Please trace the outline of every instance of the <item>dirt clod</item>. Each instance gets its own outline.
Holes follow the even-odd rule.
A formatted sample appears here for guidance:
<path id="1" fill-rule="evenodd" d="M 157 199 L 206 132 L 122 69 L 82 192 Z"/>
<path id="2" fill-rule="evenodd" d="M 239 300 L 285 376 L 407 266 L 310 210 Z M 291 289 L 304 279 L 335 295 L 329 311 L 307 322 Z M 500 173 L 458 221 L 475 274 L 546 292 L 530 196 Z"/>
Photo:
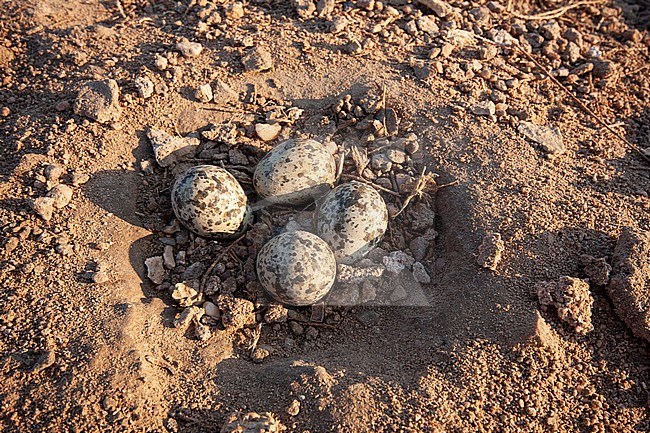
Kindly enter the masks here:
<path id="1" fill-rule="evenodd" d="M 650 232 L 629 227 L 624 227 L 617 243 L 612 260 L 612 274 L 607 290 L 619 315 L 636 335 L 650 342 Z"/>

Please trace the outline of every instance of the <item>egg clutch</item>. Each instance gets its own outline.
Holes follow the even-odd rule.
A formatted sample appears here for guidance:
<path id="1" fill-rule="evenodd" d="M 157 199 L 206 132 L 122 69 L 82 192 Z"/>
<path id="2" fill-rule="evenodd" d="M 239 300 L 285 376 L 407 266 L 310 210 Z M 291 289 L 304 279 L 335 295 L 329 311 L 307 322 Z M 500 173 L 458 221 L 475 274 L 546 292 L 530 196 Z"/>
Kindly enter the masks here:
<path id="1" fill-rule="evenodd" d="M 253 185 L 262 202 L 257 204 L 304 206 L 318 200 L 313 231 L 288 231 L 271 238 L 257 254 L 256 270 L 261 286 L 277 300 L 288 305 L 304 306 L 316 303 L 330 291 L 336 279 L 337 263 L 351 265 L 368 253 L 379 243 L 387 228 L 388 214 L 386 205 L 380 194 L 370 185 L 354 181 L 334 187 L 336 176 L 336 163 L 329 150 L 316 140 L 289 139 L 276 146 L 261 159 L 254 171 Z M 199 236 L 221 239 L 234 239 L 242 235 L 253 222 L 253 213 L 242 186 L 225 168 L 209 165 L 199 165 L 189 169 L 176 178 L 171 191 L 171 201 L 175 215 L 182 224 Z"/>

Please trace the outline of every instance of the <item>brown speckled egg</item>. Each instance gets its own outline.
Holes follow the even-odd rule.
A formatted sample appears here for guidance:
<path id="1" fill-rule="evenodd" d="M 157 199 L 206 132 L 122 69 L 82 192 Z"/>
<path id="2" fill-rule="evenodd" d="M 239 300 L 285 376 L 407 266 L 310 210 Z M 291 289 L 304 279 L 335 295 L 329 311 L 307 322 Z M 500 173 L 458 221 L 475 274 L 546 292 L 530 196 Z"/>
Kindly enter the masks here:
<path id="1" fill-rule="evenodd" d="M 182 224 L 198 235 L 207 237 L 228 238 L 236 237 L 243 232 L 253 216 L 247 204 L 247 198 L 243 189 L 234 176 L 224 169 L 219 167 L 208 165 L 201 165 L 190 168 L 179 176 L 172 187 L 171 196 L 172 206 L 176 216 Z"/>
<path id="2" fill-rule="evenodd" d="M 333 253 L 327 243 L 314 234 L 303 231 L 292 231 L 283 233 L 271 239 L 260 251 L 257 258 L 256 268 L 259 280 L 264 289 L 280 302 L 296 306 L 302 306 L 314 304 L 327 294 L 335 281 L 336 271 L 336 261 Z"/>
<path id="3" fill-rule="evenodd" d="M 386 205 L 380 194 L 371 186 L 364 183 L 354 181 L 337 187 L 326 196 L 318 209 L 316 217 L 316 230 L 318 235 L 329 244 L 336 257 L 337 262 L 345 264 L 352 264 L 369 252 L 378 244 L 387 228 L 388 220 L 388 213 Z"/>
<path id="4" fill-rule="evenodd" d="M 273 204 L 299 205 L 324 195 L 332 188 L 336 174 L 336 165 L 334 159 L 328 149 L 320 143 L 314 140 L 291 139 L 281 143 L 264 156 L 255 169 L 253 183 L 258 194 L 264 199 Z"/>

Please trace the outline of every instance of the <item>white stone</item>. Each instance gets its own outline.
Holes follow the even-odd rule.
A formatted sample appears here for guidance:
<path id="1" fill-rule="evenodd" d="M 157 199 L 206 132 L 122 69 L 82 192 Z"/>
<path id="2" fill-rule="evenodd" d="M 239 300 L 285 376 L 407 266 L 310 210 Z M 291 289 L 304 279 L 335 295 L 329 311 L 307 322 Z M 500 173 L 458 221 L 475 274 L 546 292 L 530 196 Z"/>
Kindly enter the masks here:
<path id="1" fill-rule="evenodd" d="M 426 270 L 423 264 L 419 262 L 414 262 L 412 270 L 414 278 L 418 283 L 424 284 L 431 284 L 431 279 Z"/>
<path id="2" fill-rule="evenodd" d="M 166 274 L 163 264 L 163 258 L 160 256 L 156 256 L 145 259 L 145 265 L 147 268 L 147 276 L 153 283 L 157 284 L 161 284 L 164 282 Z"/>
<path id="3" fill-rule="evenodd" d="M 266 141 L 270 141 L 276 139 L 279 135 L 282 129 L 280 124 L 255 124 L 255 130 L 257 135 L 261 140 Z"/>

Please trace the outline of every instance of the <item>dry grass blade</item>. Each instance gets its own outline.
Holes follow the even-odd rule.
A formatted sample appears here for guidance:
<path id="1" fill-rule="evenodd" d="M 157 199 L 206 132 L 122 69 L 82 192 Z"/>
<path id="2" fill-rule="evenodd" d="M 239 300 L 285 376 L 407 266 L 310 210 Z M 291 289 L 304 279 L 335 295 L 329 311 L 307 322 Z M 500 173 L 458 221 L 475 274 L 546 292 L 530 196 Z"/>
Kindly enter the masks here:
<path id="1" fill-rule="evenodd" d="M 358 146 L 352 146 L 350 149 L 352 158 L 359 176 L 362 176 L 364 170 L 367 166 L 369 161 L 367 155 L 366 149 L 363 149 L 360 151 Z"/>
<path id="2" fill-rule="evenodd" d="M 402 196 L 398 193 L 394 191 L 387 188 L 381 186 L 365 179 L 365 178 L 358 176 L 346 174 L 343 174 L 344 177 L 362 182 L 372 186 L 377 189 L 383 191 L 396 197 L 400 197 Z"/>
<path id="3" fill-rule="evenodd" d="M 259 323 L 252 332 L 252 336 L 253 338 L 249 346 L 250 354 L 252 357 L 254 353 L 257 348 L 258 343 L 261 336 L 261 331 L 263 324 Z"/>
<path id="4" fill-rule="evenodd" d="M 550 20 L 555 19 L 560 17 L 570 10 L 583 6 L 602 4 L 608 2 L 605 0 L 597 0 L 595 1 L 581 1 L 568 5 L 549 11 L 534 15 L 526 15 L 517 13 L 512 11 L 510 1 L 508 4 L 507 9 L 508 13 L 512 15 L 517 18 L 527 20 Z"/>
<path id="5" fill-rule="evenodd" d="M 341 150 L 337 170 L 335 181 L 335 183 L 337 183 L 341 177 L 343 173 L 345 159 L 347 155 L 348 151 L 344 144 L 342 149 Z"/>
<path id="6" fill-rule="evenodd" d="M 399 210 L 393 217 L 394 219 L 401 214 L 415 197 L 421 198 L 426 190 L 431 186 L 433 187 L 433 192 L 437 191 L 438 187 L 435 179 L 436 175 L 433 173 L 426 173 L 428 167 L 424 167 L 420 175 L 417 180 L 416 184 L 411 192 L 407 197 Z"/>
<path id="7" fill-rule="evenodd" d="M 120 15 L 124 18 L 127 18 L 127 16 L 123 7 L 121 0 L 116 0 L 116 6 Z"/>

